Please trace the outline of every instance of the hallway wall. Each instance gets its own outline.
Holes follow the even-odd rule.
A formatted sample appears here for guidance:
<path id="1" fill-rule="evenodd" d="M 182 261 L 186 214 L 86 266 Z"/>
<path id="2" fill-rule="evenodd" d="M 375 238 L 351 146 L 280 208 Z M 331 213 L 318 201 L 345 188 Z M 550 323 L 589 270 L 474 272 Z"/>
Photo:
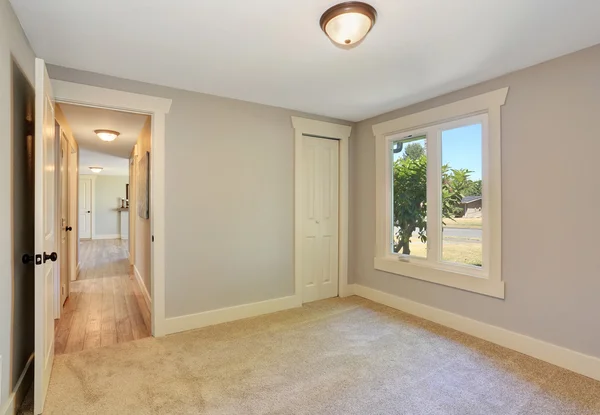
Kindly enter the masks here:
<path id="1" fill-rule="evenodd" d="M 135 254 L 134 265 L 142 279 L 147 291 L 151 296 L 151 231 L 150 220 L 140 217 L 136 206 L 131 205 L 130 213 L 135 221 Z M 145 153 L 151 151 L 151 118 L 148 118 L 139 136 L 136 146 L 136 150 L 137 156 L 135 169 L 137 174 L 139 174 L 137 163 Z M 136 203 L 137 205 L 138 190 L 137 185 L 134 187 Z"/>

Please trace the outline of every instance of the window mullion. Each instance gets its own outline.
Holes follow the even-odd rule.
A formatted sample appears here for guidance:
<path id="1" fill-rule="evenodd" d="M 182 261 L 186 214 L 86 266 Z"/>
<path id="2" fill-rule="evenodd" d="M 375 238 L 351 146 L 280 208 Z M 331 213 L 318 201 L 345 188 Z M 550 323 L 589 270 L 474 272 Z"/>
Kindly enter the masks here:
<path id="1" fill-rule="evenodd" d="M 427 245 L 428 253 L 427 258 L 428 262 L 437 263 L 440 261 L 441 240 L 441 145 L 440 130 L 436 128 L 428 131 L 427 136 L 427 235 Z"/>

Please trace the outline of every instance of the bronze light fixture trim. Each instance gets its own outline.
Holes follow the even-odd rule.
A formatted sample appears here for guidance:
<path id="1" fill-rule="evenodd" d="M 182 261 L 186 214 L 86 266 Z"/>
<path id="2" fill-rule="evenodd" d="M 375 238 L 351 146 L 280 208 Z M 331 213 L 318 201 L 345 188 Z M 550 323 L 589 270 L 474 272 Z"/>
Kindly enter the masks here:
<path id="1" fill-rule="evenodd" d="M 377 11 L 370 5 L 362 2 L 350 1 L 335 5 L 323 13 L 320 20 L 320 25 L 325 34 L 334 42 L 341 45 L 348 46 L 358 43 L 366 36 L 375 24 L 377 16 Z"/>

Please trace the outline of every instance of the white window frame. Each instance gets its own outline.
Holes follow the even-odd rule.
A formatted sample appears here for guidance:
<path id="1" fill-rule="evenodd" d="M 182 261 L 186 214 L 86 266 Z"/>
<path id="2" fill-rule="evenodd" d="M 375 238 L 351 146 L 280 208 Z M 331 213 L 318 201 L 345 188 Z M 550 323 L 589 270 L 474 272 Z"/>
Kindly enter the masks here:
<path id="1" fill-rule="evenodd" d="M 376 141 L 376 249 L 374 263 L 374 269 L 504 299 L 505 288 L 501 272 L 501 106 L 505 104 L 508 88 L 498 90 L 428 110 L 374 125 L 373 130 Z M 482 135 L 483 223 L 483 267 L 478 267 L 437 261 L 441 256 L 441 214 L 430 214 L 440 211 L 441 177 L 441 131 L 477 123 L 482 123 Z M 437 160 L 428 163 L 427 181 L 428 219 L 433 216 L 437 220 L 428 220 L 427 228 L 428 240 L 428 259 L 394 254 L 390 248 L 392 212 L 392 182 L 390 149 L 391 143 L 409 135 L 417 136 L 423 133 L 427 134 L 427 152 Z"/>

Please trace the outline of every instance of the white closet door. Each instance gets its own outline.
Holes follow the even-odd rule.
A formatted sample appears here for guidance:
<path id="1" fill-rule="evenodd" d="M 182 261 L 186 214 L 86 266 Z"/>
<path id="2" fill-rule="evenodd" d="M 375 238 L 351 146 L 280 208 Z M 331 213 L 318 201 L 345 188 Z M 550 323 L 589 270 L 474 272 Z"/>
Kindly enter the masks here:
<path id="1" fill-rule="evenodd" d="M 303 228 L 303 264 L 302 268 L 303 294 L 303 303 L 338 296 L 338 275 L 339 219 L 339 142 L 335 140 L 324 139 L 304 136 L 303 141 L 303 177 L 302 186 L 304 223 Z"/>
<path id="2" fill-rule="evenodd" d="M 80 239 L 92 239 L 91 218 L 92 220 L 91 212 L 92 208 L 91 203 L 92 196 L 91 195 L 92 179 L 85 178 L 80 180 L 79 185 L 79 235 Z"/>

